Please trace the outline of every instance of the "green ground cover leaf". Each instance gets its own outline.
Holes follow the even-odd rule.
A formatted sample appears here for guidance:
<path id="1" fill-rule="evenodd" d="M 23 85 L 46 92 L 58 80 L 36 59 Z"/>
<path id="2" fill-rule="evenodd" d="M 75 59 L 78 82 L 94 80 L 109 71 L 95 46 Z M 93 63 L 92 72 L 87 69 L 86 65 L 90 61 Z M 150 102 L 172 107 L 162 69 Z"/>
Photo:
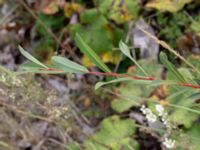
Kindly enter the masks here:
<path id="1" fill-rule="evenodd" d="M 102 0 L 99 6 L 99 10 L 104 14 L 110 19 L 111 19 L 120 24 L 121 23 L 123 23 L 129 21 L 133 19 L 136 19 L 138 15 L 139 7 L 138 2 L 135 0 L 123 0 L 125 1 L 118 0 L 112 1 L 114 0 Z"/>
<path id="2" fill-rule="evenodd" d="M 192 95 L 196 93 L 196 90 L 190 88 L 184 87 L 176 87 L 170 86 L 169 89 L 169 95 L 170 95 L 167 99 L 170 103 L 178 106 L 182 106 L 186 108 L 194 109 L 195 110 L 196 108 L 192 106 L 195 104 L 194 98 L 192 98 Z M 170 120 L 175 123 L 184 125 L 186 128 L 190 128 L 195 120 L 199 117 L 199 114 L 189 111 L 185 109 L 177 108 L 176 108 L 173 107 L 168 109 L 170 113 Z M 180 93 L 180 94 L 178 94 L 175 96 L 170 96 L 175 94 L 177 93 Z M 183 93 L 181 93 L 181 91 L 186 91 Z M 189 117 L 186 117 L 187 116 Z"/>
<path id="3" fill-rule="evenodd" d="M 131 138 L 129 137 L 134 133 L 136 129 L 134 125 L 134 121 L 130 119 L 126 119 L 122 120 L 118 117 L 120 116 L 113 116 L 103 120 L 100 126 L 100 130 L 92 136 L 89 140 L 85 142 L 86 149 L 89 150 L 97 149 L 100 150 L 109 150 L 110 147 L 113 150 L 119 150 L 123 147 L 124 150 L 129 150 L 128 146 L 126 145 L 131 145 L 135 147 L 133 148 L 137 148 L 138 146 L 137 142 L 135 141 Z"/>

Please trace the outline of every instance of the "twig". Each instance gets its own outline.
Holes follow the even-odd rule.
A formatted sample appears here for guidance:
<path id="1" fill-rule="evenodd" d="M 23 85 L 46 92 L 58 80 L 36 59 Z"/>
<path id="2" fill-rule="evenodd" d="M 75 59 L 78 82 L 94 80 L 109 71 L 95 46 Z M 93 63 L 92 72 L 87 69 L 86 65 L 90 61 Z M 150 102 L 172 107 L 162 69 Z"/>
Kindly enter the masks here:
<path id="1" fill-rule="evenodd" d="M 154 40 L 163 47 L 178 57 L 183 61 L 190 67 L 194 69 L 194 70 L 200 74 L 200 72 L 194 65 L 189 62 L 175 50 L 168 45 L 165 41 L 160 40 L 155 36 L 150 33 L 142 28 L 138 26 L 136 27 L 148 36 Z"/>
<path id="2" fill-rule="evenodd" d="M 7 143 L 3 141 L 0 141 L 0 143 L 1 147 L 8 148 L 6 149 L 13 150 L 20 150 L 15 148 L 17 147 L 13 147 L 11 146 Z"/>
<path id="3" fill-rule="evenodd" d="M 64 144 L 55 139 L 51 138 L 47 139 L 52 142 L 61 146 L 66 149 L 68 148 L 67 145 Z"/>
<path id="4" fill-rule="evenodd" d="M 37 20 L 38 20 L 38 21 L 44 28 L 50 36 L 54 39 L 57 44 L 56 48 L 57 47 L 60 45 L 62 48 L 66 48 L 68 53 L 77 61 L 79 62 L 81 60 L 73 53 L 75 52 L 71 51 L 71 48 L 69 44 L 68 43 L 67 47 L 62 46 L 61 41 L 61 39 L 60 39 L 53 33 L 51 29 L 49 29 L 43 21 L 35 14 L 23 0 L 19 0 L 19 1 L 30 14 Z"/>
<path id="5" fill-rule="evenodd" d="M 18 4 L 14 6 L 6 15 L 6 16 L 3 17 L 0 21 L 0 25 L 2 25 L 11 14 L 17 9 L 19 5 Z"/>
<path id="6" fill-rule="evenodd" d="M 146 77 L 134 76 L 126 74 L 121 74 L 109 72 L 105 73 L 101 72 L 89 72 L 86 74 L 97 75 L 103 75 L 107 76 L 120 77 L 129 77 L 136 80 L 147 80 L 152 81 L 156 79 L 153 77 Z"/>
<path id="7" fill-rule="evenodd" d="M 126 74 L 121 74 L 110 72 L 85 72 L 83 73 L 94 75 L 99 75 L 97 76 L 101 75 L 106 76 L 121 77 L 128 77 L 133 79 L 134 80 L 146 80 L 151 81 L 158 80 L 154 77 L 150 77 L 134 76 Z M 178 86 L 188 87 L 196 89 L 200 89 L 200 85 L 196 85 L 189 83 L 176 83 L 178 84 L 174 84 Z M 62 70 L 55 68 L 50 68 L 46 69 L 50 71 L 52 70 L 53 71 L 57 71 L 65 73 L 64 72 L 64 70 Z M 45 68 L 40 68 L 43 70 L 45 70 Z"/>
<path id="8" fill-rule="evenodd" d="M 11 76 L 14 74 L 11 72 L 11 71 L 0 65 L 0 72 L 3 72 Z"/>
<path id="9" fill-rule="evenodd" d="M 34 118 L 40 119 L 41 120 L 46 121 L 50 123 L 54 123 L 54 121 L 44 117 L 33 114 L 30 112 L 26 112 L 15 107 L 11 105 L 4 103 L 0 102 L 1 105 L 18 113 L 21 114 Z"/>
<path id="10" fill-rule="evenodd" d="M 197 89 L 199 89 L 200 87 L 199 85 L 195 85 L 191 84 L 187 83 L 189 84 L 181 83 L 177 85 L 181 86 L 190 87 Z"/>
<path id="11" fill-rule="evenodd" d="M 197 25 L 199 25 L 199 23 L 194 19 L 193 19 L 187 11 L 183 11 L 183 12 L 191 21 Z"/>
<path id="12" fill-rule="evenodd" d="M 82 119 L 83 120 L 84 120 L 87 125 L 90 125 L 91 124 L 89 120 L 85 117 L 75 105 L 72 101 L 69 100 L 69 104 L 70 104 L 72 108 L 73 106 L 73 108 L 75 115 L 79 116 L 76 114 L 80 114 L 79 115 Z"/>
<path id="13" fill-rule="evenodd" d="M 37 15 L 33 12 L 23 0 L 19 0 L 19 1 L 30 14 L 37 20 L 38 20 L 39 23 L 43 26 L 50 36 L 53 36 L 51 37 L 55 39 L 54 40 L 60 45 L 60 41 L 59 40 L 55 35 L 44 23 Z"/>

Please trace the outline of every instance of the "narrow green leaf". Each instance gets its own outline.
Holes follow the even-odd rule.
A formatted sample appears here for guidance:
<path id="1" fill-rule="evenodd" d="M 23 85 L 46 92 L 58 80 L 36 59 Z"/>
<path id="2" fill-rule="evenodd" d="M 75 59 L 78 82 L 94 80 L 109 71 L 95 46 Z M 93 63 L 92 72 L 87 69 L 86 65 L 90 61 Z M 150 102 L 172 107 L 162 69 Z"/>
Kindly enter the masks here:
<path id="1" fill-rule="evenodd" d="M 180 74 L 184 77 L 185 81 L 188 83 L 195 84 L 193 85 L 197 84 L 194 79 L 194 76 L 193 75 L 188 68 L 179 68 L 178 70 Z"/>
<path id="2" fill-rule="evenodd" d="M 59 56 L 53 56 L 51 59 L 52 64 L 58 69 L 60 69 L 66 72 L 71 73 L 85 73 L 89 72 L 88 69 L 83 66 L 80 65 L 66 58 Z"/>
<path id="3" fill-rule="evenodd" d="M 122 41 L 120 41 L 119 46 L 120 49 L 123 54 L 125 55 L 134 62 L 135 65 L 143 72 L 145 76 L 149 76 L 148 75 L 146 72 L 137 62 L 131 55 L 130 51 L 127 45 Z"/>
<path id="4" fill-rule="evenodd" d="M 173 104 L 169 104 L 169 106 L 180 109 L 189 111 L 200 115 L 200 111 L 198 110 L 187 107 L 179 105 Z M 185 101 L 187 101 L 186 99 Z M 176 116 L 178 115 L 174 115 Z M 177 117 L 175 117 L 175 118 L 176 118 Z"/>
<path id="5" fill-rule="evenodd" d="M 51 74 L 56 74 L 65 73 L 67 72 L 63 72 L 54 70 L 47 70 L 47 68 L 41 68 L 41 66 L 29 61 L 30 62 L 23 63 L 25 64 L 20 65 L 19 72 L 18 70 L 17 74 L 34 73 Z"/>
<path id="6" fill-rule="evenodd" d="M 167 55 L 165 53 L 161 52 L 159 56 L 160 60 L 163 65 L 165 65 L 165 66 L 168 70 L 169 71 L 175 76 L 173 77 L 177 77 L 175 78 L 181 82 L 185 82 L 185 80 L 183 76 L 181 74 L 176 68 L 170 61 L 168 61 Z"/>
<path id="7" fill-rule="evenodd" d="M 171 94 L 171 92 L 169 96 L 168 95 L 166 99 L 170 101 L 178 100 L 179 98 L 179 96 L 183 95 L 188 92 L 188 89 L 181 89 L 183 90 L 179 90 L 176 92 Z"/>
<path id="8" fill-rule="evenodd" d="M 128 81 L 132 83 L 132 84 L 139 85 L 147 85 L 151 83 L 153 81 L 143 80 L 135 80 L 131 78 L 127 77 L 123 77 L 125 78 L 120 78 L 105 82 L 100 82 L 96 83 L 95 87 L 95 91 L 96 90 L 101 87 L 105 85 L 112 84 L 113 83 L 124 82 Z"/>
<path id="9" fill-rule="evenodd" d="M 176 81 L 166 80 L 154 80 L 156 81 L 152 81 L 151 84 L 150 84 L 146 87 L 153 87 L 162 85 L 166 84 L 164 85 L 174 85 L 178 83 Z"/>
<path id="10" fill-rule="evenodd" d="M 200 92 L 198 92 L 193 94 L 189 96 L 188 95 L 188 99 L 196 100 L 200 99 Z"/>
<path id="11" fill-rule="evenodd" d="M 127 45 L 122 41 L 120 41 L 119 46 L 120 49 L 122 53 L 131 59 L 132 59 L 132 57 L 129 49 Z"/>
<path id="12" fill-rule="evenodd" d="M 35 63 L 29 61 L 27 62 L 26 62 L 20 65 L 19 70 L 27 70 L 25 71 L 31 70 L 29 71 L 33 70 L 37 70 L 41 69 L 41 66 Z"/>
<path id="13" fill-rule="evenodd" d="M 101 69 L 106 72 L 111 72 L 109 68 L 105 65 L 99 57 L 94 51 L 94 50 L 91 49 L 84 41 L 78 33 L 76 33 L 75 39 L 76 43 L 79 48 L 85 55 L 89 57 L 89 58 L 95 65 Z"/>
<path id="14" fill-rule="evenodd" d="M 22 46 L 18 46 L 19 49 L 22 55 L 28 59 L 30 61 L 42 67 L 43 68 L 48 68 L 48 67 L 35 58 L 21 47 Z"/>
<path id="15" fill-rule="evenodd" d="M 114 83 L 122 82 L 132 80 L 131 78 L 117 78 L 119 79 L 115 79 L 107 82 L 97 82 L 95 86 L 95 90 L 96 90 L 105 85 L 111 84 Z"/>

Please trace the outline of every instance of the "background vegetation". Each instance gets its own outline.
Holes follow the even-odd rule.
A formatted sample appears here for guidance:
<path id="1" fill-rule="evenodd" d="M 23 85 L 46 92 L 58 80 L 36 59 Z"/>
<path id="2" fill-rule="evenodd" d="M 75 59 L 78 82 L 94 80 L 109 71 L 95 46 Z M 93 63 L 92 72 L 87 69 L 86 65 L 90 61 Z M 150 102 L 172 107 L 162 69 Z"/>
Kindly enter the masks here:
<path id="1" fill-rule="evenodd" d="M 63 149 L 76 150 L 158 150 L 162 149 L 191 150 L 200 150 L 200 125 L 199 121 L 200 113 L 199 101 L 200 97 L 200 65 L 199 61 L 200 47 L 200 15 L 199 11 L 200 3 L 196 0 L 86 0 L 74 0 L 70 1 L 62 0 L 0 0 L 0 49 L 0 149 L 39 150 Z"/>

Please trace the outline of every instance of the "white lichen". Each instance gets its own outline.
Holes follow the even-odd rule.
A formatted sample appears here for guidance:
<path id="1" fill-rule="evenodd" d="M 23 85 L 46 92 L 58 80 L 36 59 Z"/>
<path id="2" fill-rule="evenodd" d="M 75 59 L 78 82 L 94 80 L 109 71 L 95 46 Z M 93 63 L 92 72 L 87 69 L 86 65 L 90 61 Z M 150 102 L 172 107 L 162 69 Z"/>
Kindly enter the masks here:
<path id="1" fill-rule="evenodd" d="M 64 118 L 65 119 L 69 118 L 67 111 L 68 113 L 68 107 L 62 106 L 59 107 L 54 107 L 49 111 L 49 115 L 53 118 L 55 119 L 59 119 Z"/>
<path id="2" fill-rule="evenodd" d="M 16 93 L 12 93 L 8 96 L 13 100 L 15 100 L 16 95 L 14 94 Z"/>
<path id="3" fill-rule="evenodd" d="M 3 74 L 1 74 L 0 77 L 0 81 L 4 83 L 5 81 L 6 83 L 6 76 Z"/>
<path id="4" fill-rule="evenodd" d="M 155 107 L 157 111 L 159 116 L 163 116 L 164 112 L 164 107 L 162 105 L 158 104 L 156 105 L 155 106 Z"/>
<path id="5" fill-rule="evenodd" d="M 12 84 L 16 86 L 20 86 L 22 83 L 20 79 L 19 79 L 15 76 L 13 76 L 12 79 Z"/>
<path id="6" fill-rule="evenodd" d="M 2 95 L 6 95 L 6 92 L 2 89 L 0 87 L 0 92 Z"/>
<path id="7" fill-rule="evenodd" d="M 148 121 L 152 123 L 153 123 L 160 119 L 160 121 L 166 129 L 166 131 L 163 137 L 164 140 L 163 140 L 162 144 L 168 149 L 173 149 L 175 146 L 175 140 L 173 140 L 169 138 L 171 133 L 172 127 L 171 128 L 171 123 L 169 119 L 168 113 L 166 112 L 164 107 L 162 105 L 158 104 L 156 104 L 155 107 L 156 113 L 154 114 L 151 110 L 151 109 L 145 107 L 147 106 L 143 105 L 142 105 L 140 109 L 145 116 Z"/>
<path id="8" fill-rule="evenodd" d="M 153 114 L 153 112 L 148 108 L 147 108 L 143 105 L 142 104 L 140 111 L 141 109 L 142 113 L 146 116 L 146 118 L 149 122 L 153 123 L 157 121 L 157 118 L 155 114 Z"/>
<path id="9" fill-rule="evenodd" d="M 160 117 L 163 124 L 167 129 L 171 129 L 171 125 L 168 117 L 168 113 L 166 112 L 165 111 L 165 110 L 163 106 L 159 104 L 156 104 L 155 107 L 159 117 Z"/>
<path id="10" fill-rule="evenodd" d="M 170 139 L 168 138 L 164 138 L 163 144 L 166 148 L 171 149 L 175 148 L 175 140 Z"/>

